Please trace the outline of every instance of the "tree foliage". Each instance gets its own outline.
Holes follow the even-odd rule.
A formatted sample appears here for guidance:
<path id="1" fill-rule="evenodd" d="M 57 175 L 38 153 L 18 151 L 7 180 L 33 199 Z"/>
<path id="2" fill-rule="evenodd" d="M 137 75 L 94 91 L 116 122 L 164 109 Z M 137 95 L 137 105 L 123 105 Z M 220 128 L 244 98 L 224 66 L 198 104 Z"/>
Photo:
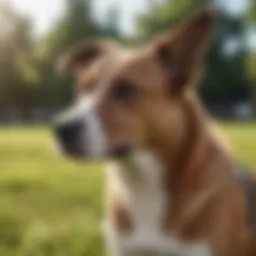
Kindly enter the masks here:
<path id="1" fill-rule="evenodd" d="M 73 1 L 66 0 L 66 10 L 64 14 L 46 36 L 39 44 L 37 50 L 41 59 L 40 65 L 42 81 L 40 87 L 41 87 L 41 91 L 48 99 L 46 104 L 55 105 L 66 105 L 71 100 L 72 94 L 72 89 L 70 79 L 57 79 L 54 71 L 54 67 L 56 60 L 62 54 L 72 46 L 79 43 L 89 41 L 96 38 L 103 37 L 118 37 L 119 30 L 117 25 L 118 23 L 117 18 L 118 20 L 117 12 L 113 9 L 111 9 L 111 20 L 107 19 L 106 25 L 103 25 L 97 22 L 93 14 L 92 2 L 89 0 L 71 0 Z"/>
<path id="2" fill-rule="evenodd" d="M 65 0 L 65 9 L 62 15 L 42 38 L 35 38 L 32 32 L 33 21 L 14 11 L 7 1 L 0 6 L 0 19 L 2 26 L 0 33 L 0 108 L 9 107 L 24 108 L 49 107 L 61 107 L 68 104 L 72 97 L 71 78 L 58 78 L 55 73 L 55 63 L 59 56 L 72 46 L 83 41 L 89 41 L 96 38 L 107 37 L 113 37 L 125 44 L 144 43 L 164 31 L 176 26 L 189 17 L 201 6 L 213 2 L 219 10 L 218 21 L 214 30 L 214 38 L 208 55 L 205 75 L 201 92 L 207 104 L 213 104 L 242 101 L 249 99 L 256 99 L 256 88 L 256 50 L 248 47 L 248 31 L 256 31 L 256 6 L 255 1 L 251 1 L 246 11 L 239 15 L 233 15 L 219 5 L 217 0 L 151 0 L 147 10 L 137 18 L 136 33 L 131 37 L 125 36 L 120 33 L 120 11 L 118 6 L 112 6 L 106 13 L 105 18 L 101 22 L 96 19 L 92 0 Z"/>
<path id="3" fill-rule="evenodd" d="M 0 106 L 16 105 L 22 108 L 30 100 L 31 86 L 36 79 L 36 71 L 33 67 L 33 58 L 30 56 L 33 48 L 33 40 L 31 34 L 31 28 L 30 21 L 14 12 L 8 5 L 1 5 L 0 14 L 2 20 L 3 26 L 0 39 L 0 89 Z"/>
<path id="4" fill-rule="evenodd" d="M 108 13 L 104 25 L 97 21 L 94 15 L 92 2 L 89 0 L 65 0 L 66 6 L 65 10 L 63 14 L 50 29 L 47 34 L 38 40 L 35 40 L 32 34 L 32 21 L 14 11 L 9 4 L 5 3 L 0 8 L 1 23 L 6 25 L 2 33 L 5 33 L 0 38 L 0 85 L 0 106 L 5 107 L 16 107 L 20 108 L 39 107 L 56 107 L 68 104 L 72 96 L 72 91 L 70 79 L 62 78 L 64 79 L 57 78 L 55 71 L 55 64 L 58 57 L 71 47 L 83 41 L 88 41 L 100 37 L 119 37 L 119 17 L 117 8 L 111 8 Z"/>

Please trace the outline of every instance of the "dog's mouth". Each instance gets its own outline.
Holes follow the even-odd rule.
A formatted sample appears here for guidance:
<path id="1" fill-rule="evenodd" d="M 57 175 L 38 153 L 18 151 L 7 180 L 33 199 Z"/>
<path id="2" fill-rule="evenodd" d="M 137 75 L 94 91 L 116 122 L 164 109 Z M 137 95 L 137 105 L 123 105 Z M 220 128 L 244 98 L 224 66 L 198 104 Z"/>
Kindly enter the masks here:
<path id="1" fill-rule="evenodd" d="M 116 159 L 124 159 L 130 156 L 134 150 L 133 149 L 132 145 L 128 143 L 124 143 L 126 144 L 123 144 L 119 146 L 115 147 L 111 150 L 109 151 L 108 156 L 108 157 Z"/>
<path id="2" fill-rule="evenodd" d="M 61 155 L 77 160 L 95 161 L 96 160 L 105 160 L 109 159 L 114 160 L 123 160 L 127 159 L 131 156 L 134 151 L 132 147 L 128 144 L 126 144 L 119 146 L 107 151 L 106 154 L 98 156 L 92 155 L 87 151 L 84 148 L 79 142 L 79 140 L 65 142 L 59 139 L 57 141 L 57 145 L 61 154 Z"/>

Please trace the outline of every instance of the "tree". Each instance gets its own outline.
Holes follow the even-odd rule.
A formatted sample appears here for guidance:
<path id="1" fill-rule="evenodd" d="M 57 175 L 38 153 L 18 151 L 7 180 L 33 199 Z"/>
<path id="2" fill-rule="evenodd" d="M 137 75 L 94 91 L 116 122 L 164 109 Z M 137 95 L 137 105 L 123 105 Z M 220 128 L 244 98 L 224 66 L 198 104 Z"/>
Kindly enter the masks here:
<path id="1" fill-rule="evenodd" d="M 31 24 L 30 20 L 15 12 L 7 3 L 3 3 L 0 7 L 0 11 L 1 23 L 3 26 L 0 39 L 0 67 L 1 65 L 0 74 L 0 106 L 3 107 L 11 106 L 16 107 L 27 107 L 33 99 L 30 95 L 34 89 L 30 85 L 36 80 L 36 70 L 34 69 L 32 64 L 34 60 L 31 54 L 33 50 L 33 38 L 31 34 Z"/>
<path id="2" fill-rule="evenodd" d="M 247 80 L 250 85 L 250 95 L 256 111 L 256 45 L 255 45 L 251 47 L 250 48 L 246 57 L 246 76 Z M 248 9 L 246 13 L 245 14 L 245 20 L 249 29 L 248 30 L 250 35 L 254 34 L 255 36 L 256 34 L 256 3 L 255 1 L 251 1 Z"/>
<path id="3" fill-rule="evenodd" d="M 143 14 L 138 16 L 137 21 L 137 26 L 139 34 L 143 39 L 148 39 L 162 31 L 169 29 L 177 24 L 181 22 L 194 12 L 201 6 L 206 4 L 210 2 L 209 0 L 196 0 L 192 1 L 186 0 L 165 0 L 160 2 L 156 1 L 151 1 L 149 5 L 148 10 Z"/>
<path id="4" fill-rule="evenodd" d="M 206 102 L 211 103 L 209 104 L 224 103 L 242 101 L 248 99 L 248 85 L 246 84 L 245 75 L 244 62 L 247 49 L 245 41 L 245 30 L 243 20 L 236 17 L 228 16 L 226 12 L 219 10 L 219 17 L 212 46 L 209 53 L 207 67 L 204 81 L 201 92 Z"/>
<path id="5" fill-rule="evenodd" d="M 107 11 L 106 16 L 106 27 L 104 28 L 105 30 L 106 36 L 112 37 L 115 38 L 119 38 L 120 34 L 119 26 L 120 22 L 119 23 L 120 17 L 120 11 L 118 6 L 113 6 Z"/>
<path id="6" fill-rule="evenodd" d="M 55 25 L 37 46 L 37 55 L 40 61 L 40 71 L 42 79 L 38 96 L 42 100 L 41 104 L 45 104 L 55 106 L 60 106 L 68 104 L 72 97 L 72 88 L 70 79 L 59 79 L 56 77 L 54 65 L 59 56 L 71 47 L 83 41 L 86 42 L 96 38 L 108 36 L 113 37 L 118 37 L 119 30 L 118 29 L 117 13 L 114 9 L 110 10 L 107 22 L 107 26 L 104 26 L 96 21 L 93 12 L 93 7 L 90 0 L 71 0 L 73 1 L 66 0 L 66 11 Z"/>

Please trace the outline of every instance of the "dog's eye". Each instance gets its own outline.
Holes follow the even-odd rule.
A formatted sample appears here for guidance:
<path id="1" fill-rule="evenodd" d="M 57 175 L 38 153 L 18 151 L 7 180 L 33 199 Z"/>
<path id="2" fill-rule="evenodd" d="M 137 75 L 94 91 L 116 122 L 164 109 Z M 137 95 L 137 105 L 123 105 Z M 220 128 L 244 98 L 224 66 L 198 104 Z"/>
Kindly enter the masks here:
<path id="1" fill-rule="evenodd" d="M 134 99 L 137 95 L 138 94 L 138 90 L 136 86 L 128 82 L 119 82 L 115 87 L 113 91 L 113 95 L 115 99 L 120 100 L 130 100 Z"/>

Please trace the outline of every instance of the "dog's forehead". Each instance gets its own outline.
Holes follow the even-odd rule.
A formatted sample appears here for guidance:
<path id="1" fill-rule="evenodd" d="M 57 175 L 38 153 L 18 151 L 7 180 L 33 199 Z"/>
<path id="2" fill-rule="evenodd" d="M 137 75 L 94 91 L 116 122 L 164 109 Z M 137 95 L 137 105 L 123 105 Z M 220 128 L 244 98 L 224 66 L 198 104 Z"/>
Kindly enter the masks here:
<path id="1" fill-rule="evenodd" d="M 128 73 L 128 76 L 132 76 L 132 73 L 129 73 L 130 67 L 134 66 L 137 62 L 138 56 L 140 56 L 140 51 L 137 49 L 123 49 L 119 48 L 121 49 L 116 50 L 105 56 L 101 59 L 94 63 L 90 68 L 90 69 L 83 73 L 85 77 L 89 77 L 97 75 L 97 79 L 96 84 L 97 87 L 108 87 L 112 85 L 114 81 L 119 79 L 126 78 Z"/>
<path id="2" fill-rule="evenodd" d="M 137 84 L 142 86 L 146 84 L 147 86 L 152 83 L 158 84 L 155 78 L 160 76 L 155 76 L 155 66 L 154 60 L 151 53 L 150 48 L 127 48 L 117 47 L 100 58 L 96 59 L 89 67 L 82 67 L 77 76 L 77 83 L 78 87 L 85 88 L 92 88 L 92 86 L 98 90 L 94 90 L 94 92 L 98 91 L 105 92 L 111 87 L 118 83 L 118 81 L 126 81 Z"/>
<path id="3" fill-rule="evenodd" d="M 144 76 L 154 75 L 155 71 L 156 63 L 152 53 L 152 49 L 148 47 L 144 47 L 146 48 L 142 48 L 124 49 L 122 48 L 114 52 L 106 58 L 101 68 L 101 72 L 100 72 L 102 79 L 106 79 L 108 82 L 114 79 L 121 80 L 128 80 L 131 82 L 135 80 L 139 80 L 143 79 L 145 81 L 148 79 Z"/>
<path id="4" fill-rule="evenodd" d="M 140 50 L 138 49 L 129 49 L 119 48 L 118 50 L 114 51 L 105 59 L 105 64 L 104 62 L 103 68 L 106 72 L 107 73 L 111 73 L 120 71 L 124 70 L 131 65 L 135 63 L 138 58 L 140 54 Z"/>

